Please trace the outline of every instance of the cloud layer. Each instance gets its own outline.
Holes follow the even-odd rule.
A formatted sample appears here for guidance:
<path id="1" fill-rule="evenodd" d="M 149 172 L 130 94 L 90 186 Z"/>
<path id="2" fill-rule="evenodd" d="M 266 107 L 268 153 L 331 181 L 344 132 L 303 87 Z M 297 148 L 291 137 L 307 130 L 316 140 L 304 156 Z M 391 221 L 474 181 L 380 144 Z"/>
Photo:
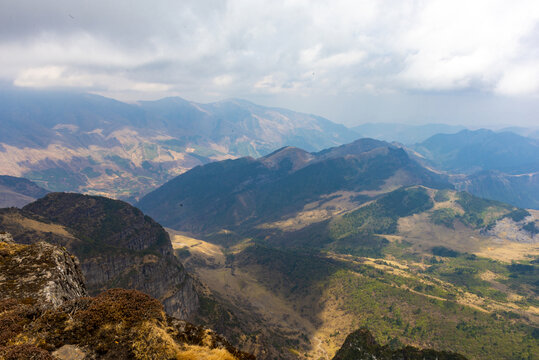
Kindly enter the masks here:
<path id="1" fill-rule="evenodd" d="M 478 0 L 470 1 L 421 0 L 399 1 L 360 0 L 348 1 L 281 0 L 265 1 L 240 0 L 220 1 L 205 0 L 159 1 L 84 1 L 56 0 L 51 1 L 1 0 L 0 23 L 0 78 L 18 86 L 35 87 L 73 87 L 130 100 L 178 94 L 203 101 L 234 96 L 276 98 L 288 97 L 317 99 L 323 96 L 344 97 L 420 93 L 444 93 L 471 91 L 511 97 L 536 97 L 539 93 L 539 2 L 535 0 L 523 1 Z"/>

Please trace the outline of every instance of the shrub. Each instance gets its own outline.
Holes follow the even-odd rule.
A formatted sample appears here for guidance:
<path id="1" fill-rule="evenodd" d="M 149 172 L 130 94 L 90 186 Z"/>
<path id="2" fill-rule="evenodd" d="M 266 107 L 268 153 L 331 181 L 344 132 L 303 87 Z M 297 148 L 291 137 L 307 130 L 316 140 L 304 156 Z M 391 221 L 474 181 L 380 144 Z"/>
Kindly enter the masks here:
<path id="1" fill-rule="evenodd" d="M 128 327 L 146 320 L 154 320 L 165 321 L 164 309 L 160 302 L 146 294 L 135 290 L 115 289 L 111 289 L 96 296 L 89 304 L 88 308 L 77 313 L 76 317 L 84 322 L 86 329 L 90 331 L 100 328 L 108 324 L 118 324 L 122 323 Z"/>
<path id="2" fill-rule="evenodd" d="M 55 358 L 48 352 L 33 345 L 24 344 L 26 345 L 19 345 L 4 347 L 0 347 L 0 358 L 3 360 L 21 360 L 25 359 L 38 360 L 54 360 Z"/>
<path id="3" fill-rule="evenodd" d="M 431 249 L 431 252 L 435 255 L 443 257 L 456 257 L 460 255 L 461 254 L 457 251 L 447 248 L 443 246 L 436 246 Z"/>
<path id="4" fill-rule="evenodd" d="M 21 303 L 13 299 L 8 299 L 0 301 L 0 345 L 7 345 L 8 342 L 23 331 L 25 325 L 29 323 L 31 315 L 33 312 L 32 306 Z"/>

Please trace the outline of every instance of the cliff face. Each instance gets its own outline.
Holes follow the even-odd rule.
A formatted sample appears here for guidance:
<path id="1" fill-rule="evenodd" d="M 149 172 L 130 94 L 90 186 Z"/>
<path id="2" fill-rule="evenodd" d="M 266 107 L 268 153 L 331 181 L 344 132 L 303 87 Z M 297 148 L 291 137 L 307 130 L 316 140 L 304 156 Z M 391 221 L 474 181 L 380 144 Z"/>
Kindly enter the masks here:
<path id="1" fill-rule="evenodd" d="M 9 233 L 2 233 L 0 237 L 0 300 L 11 298 L 30 299 L 41 307 L 57 307 L 70 300 L 86 295 L 86 290 L 82 273 L 77 259 L 62 248 L 43 242 L 39 242 L 32 245 L 22 245 L 14 243 Z"/>
<path id="2" fill-rule="evenodd" d="M 403 359 L 412 360 L 467 360 L 464 356 L 454 353 L 443 351 L 437 351 L 429 349 L 419 349 L 409 346 L 398 349 L 392 349 L 389 347 L 378 344 L 369 330 L 362 328 L 348 335 L 344 343 L 333 359 L 334 360 L 399 360 Z"/>
<path id="3" fill-rule="evenodd" d="M 116 252 L 111 254 L 107 253 L 82 260 L 82 269 L 88 280 L 88 288 L 94 293 L 115 287 L 139 290 L 158 298 L 163 304 L 168 314 L 181 319 L 189 319 L 198 307 L 198 297 L 194 287 L 193 280 L 187 273 L 179 262 L 173 255 L 137 254 Z"/>
<path id="4" fill-rule="evenodd" d="M 12 209 L 0 211 L 0 230 L 10 231 L 18 243 L 32 243 L 43 240 L 64 246 L 80 259 L 82 272 L 85 276 L 89 293 L 96 294 L 107 289 L 118 287 L 135 289 L 145 292 L 161 301 L 169 315 L 182 319 L 189 319 L 197 311 L 199 302 L 192 279 L 174 255 L 168 234 L 161 226 L 139 210 L 124 202 L 101 197 L 88 196 L 77 194 L 54 193 L 24 207 L 22 211 Z"/>

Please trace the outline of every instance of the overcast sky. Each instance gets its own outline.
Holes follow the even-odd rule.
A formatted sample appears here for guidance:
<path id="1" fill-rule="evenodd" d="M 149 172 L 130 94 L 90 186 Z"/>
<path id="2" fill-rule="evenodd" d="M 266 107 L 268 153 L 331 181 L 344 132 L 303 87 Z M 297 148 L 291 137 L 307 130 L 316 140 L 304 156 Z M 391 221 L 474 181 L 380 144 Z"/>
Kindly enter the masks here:
<path id="1" fill-rule="evenodd" d="M 539 1 L 455 0 L 378 1 L 250 0 L 225 1 L 187 0 L 165 1 L 0 0 L 0 80 L 17 86 L 43 88 L 56 87 L 80 89 L 127 101 L 178 95 L 190 100 L 206 102 L 232 97 L 244 98 L 259 103 L 319 114 L 348 125 L 376 121 L 417 123 L 442 122 L 475 126 L 514 124 L 539 127 Z"/>

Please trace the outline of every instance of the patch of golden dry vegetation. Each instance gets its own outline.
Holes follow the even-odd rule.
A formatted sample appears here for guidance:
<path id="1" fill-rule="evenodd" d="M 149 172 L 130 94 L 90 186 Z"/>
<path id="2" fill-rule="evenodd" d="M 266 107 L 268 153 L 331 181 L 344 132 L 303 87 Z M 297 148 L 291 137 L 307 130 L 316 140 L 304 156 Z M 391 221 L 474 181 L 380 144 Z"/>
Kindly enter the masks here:
<path id="1" fill-rule="evenodd" d="M 304 206 L 303 210 L 286 219 L 270 223 L 260 225 L 259 228 L 264 229 L 279 229 L 285 231 L 293 231 L 302 229 L 314 223 L 326 220 L 338 215 L 357 208 L 362 204 L 353 199 L 359 195 L 368 195 L 359 192 L 343 191 L 339 191 L 333 193 L 321 196 L 319 200 L 309 203 Z M 377 194 L 367 196 L 373 196 Z"/>
<path id="2" fill-rule="evenodd" d="M 176 356 L 176 360 L 234 360 L 237 359 L 224 349 L 213 349 L 209 350 L 205 347 L 197 346 L 186 346 L 185 349 L 180 351 Z"/>
<path id="3" fill-rule="evenodd" d="M 149 360 L 162 358 L 167 359 L 178 359 L 181 351 L 180 347 L 174 340 L 170 334 L 163 328 L 158 326 L 154 323 L 150 322 L 145 322 L 136 327 L 136 332 L 132 344 L 133 353 L 136 359 Z"/>

